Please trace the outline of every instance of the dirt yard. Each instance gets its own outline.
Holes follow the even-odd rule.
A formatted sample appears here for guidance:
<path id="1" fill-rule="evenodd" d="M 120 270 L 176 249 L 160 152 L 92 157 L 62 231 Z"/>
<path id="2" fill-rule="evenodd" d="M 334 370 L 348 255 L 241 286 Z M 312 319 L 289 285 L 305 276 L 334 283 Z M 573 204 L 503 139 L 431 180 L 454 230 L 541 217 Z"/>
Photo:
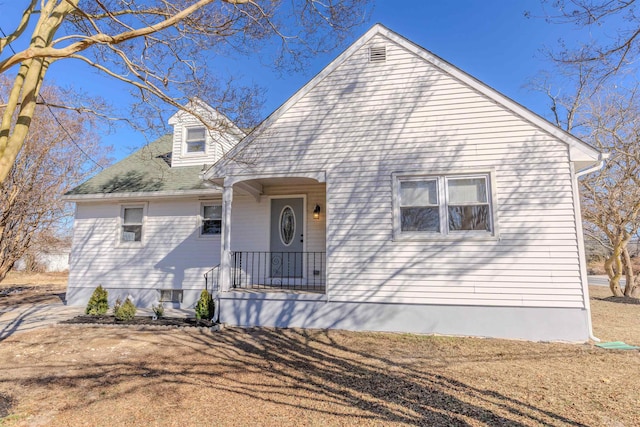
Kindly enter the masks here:
<path id="1" fill-rule="evenodd" d="M 29 425 L 177 425 L 319 425 L 559 425 L 638 426 L 640 418 L 640 351 L 608 351 L 586 344 L 534 343 L 502 340 L 314 330 L 228 329 L 215 333 L 193 328 L 167 330 L 59 325 L 34 331 L 14 333 L 0 342 L 0 426 Z M 609 302 L 606 288 L 591 288 L 595 334 L 606 341 L 619 340 L 640 346 L 640 305 Z M 0 309 L 19 303 L 37 303 L 60 300 L 59 295 L 64 289 L 64 278 L 41 278 L 34 282 L 0 284 L 0 292 L 11 286 L 28 286 L 29 291 L 0 296 Z"/>

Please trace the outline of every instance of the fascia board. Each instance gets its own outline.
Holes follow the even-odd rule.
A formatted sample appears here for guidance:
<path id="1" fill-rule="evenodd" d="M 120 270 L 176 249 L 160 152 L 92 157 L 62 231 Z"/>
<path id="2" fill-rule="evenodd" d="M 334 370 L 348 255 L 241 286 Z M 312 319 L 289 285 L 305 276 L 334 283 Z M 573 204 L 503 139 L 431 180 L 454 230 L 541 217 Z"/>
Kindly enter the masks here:
<path id="1" fill-rule="evenodd" d="M 75 195 L 77 194 L 62 195 L 61 200 L 68 202 L 79 202 L 94 201 L 113 200 L 136 199 L 178 198 L 216 195 L 222 193 L 222 189 L 219 187 L 212 187 L 211 189 L 203 190 L 184 190 L 168 191 L 146 192 L 109 193 L 83 194 Z"/>

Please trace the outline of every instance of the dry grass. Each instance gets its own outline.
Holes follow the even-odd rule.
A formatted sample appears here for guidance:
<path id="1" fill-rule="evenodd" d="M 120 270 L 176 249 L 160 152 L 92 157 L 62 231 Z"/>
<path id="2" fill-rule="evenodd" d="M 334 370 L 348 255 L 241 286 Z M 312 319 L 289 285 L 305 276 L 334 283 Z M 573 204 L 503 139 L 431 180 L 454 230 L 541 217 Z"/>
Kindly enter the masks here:
<path id="1" fill-rule="evenodd" d="M 608 287 L 590 286 L 590 294 L 592 309 L 592 319 L 594 331 L 594 335 L 604 341 L 623 341 L 640 346 L 640 305 L 635 304 L 616 303 L 607 301 L 604 299 L 611 297 L 611 292 Z"/>
<path id="2" fill-rule="evenodd" d="M 0 284 L 0 307 L 28 304 L 41 304 L 58 303 L 64 300 L 64 296 L 66 289 L 68 273 L 39 273 L 31 274 L 19 272 L 9 272 L 7 276 Z"/>
<path id="3" fill-rule="evenodd" d="M 10 271 L 7 276 L 0 284 L 0 288 L 4 288 L 15 285 L 27 285 L 35 287 L 46 285 L 54 285 L 59 287 L 63 290 L 65 290 L 67 285 L 68 273 L 64 272 L 56 273 L 58 272 L 48 273 L 27 273 L 16 271 Z"/>
<path id="4" fill-rule="evenodd" d="M 435 425 L 638 425 L 640 414 L 640 395 L 638 391 L 639 351 L 605 351 L 589 345 L 534 343 L 502 340 L 333 331 L 320 331 L 230 328 L 216 334 L 197 330 L 146 330 L 118 328 L 60 326 L 12 335 L 0 343 L 0 425 Z M 592 300 L 596 335 L 607 340 L 623 340 L 640 346 L 640 305 L 619 304 L 598 299 L 606 288 L 594 289 Z"/>

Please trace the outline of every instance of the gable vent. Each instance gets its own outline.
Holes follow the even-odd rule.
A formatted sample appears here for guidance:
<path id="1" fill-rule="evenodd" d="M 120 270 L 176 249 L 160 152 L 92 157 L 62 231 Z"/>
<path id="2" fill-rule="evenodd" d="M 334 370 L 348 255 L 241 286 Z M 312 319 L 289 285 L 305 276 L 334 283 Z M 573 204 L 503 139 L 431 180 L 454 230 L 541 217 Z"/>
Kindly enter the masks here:
<path id="1" fill-rule="evenodd" d="M 369 49 L 369 62 L 374 63 L 381 63 L 386 62 L 386 46 L 371 46 Z"/>

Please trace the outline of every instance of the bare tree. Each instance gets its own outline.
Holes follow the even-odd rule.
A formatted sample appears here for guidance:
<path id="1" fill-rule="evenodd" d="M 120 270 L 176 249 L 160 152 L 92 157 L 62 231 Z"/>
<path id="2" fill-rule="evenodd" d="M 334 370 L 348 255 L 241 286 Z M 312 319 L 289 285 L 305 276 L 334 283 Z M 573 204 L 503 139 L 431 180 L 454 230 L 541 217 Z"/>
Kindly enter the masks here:
<path id="1" fill-rule="evenodd" d="M 616 296 L 640 297 L 640 278 L 634 268 L 628 244 L 640 228 L 640 89 L 638 84 L 630 90 L 623 87 L 610 87 L 606 89 L 593 79 L 593 69 L 586 64 L 563 65 L 559 75 L 563 73 L 568 80 L 564 83 L 566 88 L 573 86 L 573 94 L 554 93 L 545 82 L 545 90 L 551 102 L 551 109 L 558 126 L 575 133 L 584 140 L 602 151 L 611 154 L 602 169 L 583 177 L 580 182 L 581 190 L 581 202 L 585 233 L 608 251 L 604 263 L 612 293 Z M 626 277 L 626 285 L 623 292 L 620 282 L 621 277 Z"/>
<path id="2" fill-rule="evenodd" d="M 572 25 L 576 28 L 593 30 L 586 42 L 561 42 L 560 47 L 549 55 L 556 67 L 551 78 L 538 86 L 543 88 L 551 101 L 551 109 L 557 125 L 573 133 L 611 156 L 600 171 L 584 176 L 581 181 L 582 208 L 585 232 L 608 251 L 604 263 L 613 295 L 640 297 L 640 286 L 628 245 L 640 227 L 640 94 L 636 76 L 637 68 L 636 61 L 640 52 L 640 17 L 635 0 L 543 0 L 547 22 Z M 620 285 L 621 277 L 627 278 L 624 292 Z M 549 90 L 550 86 L 565 88 L 564 92 Z"/>
<path id="3" fill-rule="evenodd" d="M 217 57 L 239 52 L 250 54 L 266 42 L 277 40 L 279 46 L 272 58 L 262 55 L 266 62 L 280 66 L 301 64 L 308 57 L 321 50 L 335 47 L 353 26 L 363 23 L 369 0 L 294 0 L 290 2 L 269 0 L 99 0 L 91 1 L 69 0 L 28 0 L 21 19 L 0 38 L 0 75 L 17 67 L 0 126 L 0 183 L 6 178 L 27 136 L 45 76 L 50 66 L 63 59 L 78 61 L 135 89 L 141 105 L 147 107 L 157 99 L 179 109 L 196 96 L 222 113 L 241 123 L 255 90 L 235 87 L 232 77 L 226 78 L 214 74 Z M 220 121 L 213 123 L 202 117 L 203 122 L 211 128 L 222 126 Z M 27 47 L 17 51 L 12 50 L 14 45 Z M 149 112 L 139 116 L 154 117 Z"/>
<path id="4" fill-rule="evenodd" d="M 636 58 L 640 52 L 640 14 L 638 10 L 636 0 L 541 0 L 547 12 L 545 17 L 549 23 L 570 24 L 578 28 L 586 28 L 596 30 L 597 36 L 575 47 L 567 46 L 562 41 L 560 49 L 551 54 L 552 60 L 566 64 L 579 64 L 587 65 L 592 68 L 600 83 L 604 82 L 607 78 L 629 67 L 635 67 Z"/>
<path id="5" fill-rule="evenodd" d="M 39 105 L 35 109 L 30 125 L 30 131 L 25 143 L 5 181 L 0 184 L 0 281 L 4 278 L 15 262 L 26 254 L 35 242 L 47 240 L 63 218 L 69 214 L 60 200 L 60 196 L 95 171 L 98 165 L 87 159 L 103 159 L 104 148 L 99 147 L 99 139 L 90 129 L 95 116 L 71 111 L 57 111 L 55 118 L 46 106 Z M 46 98 L 54 102 L 59 102 L 62 95 L 58 90 L 44 86 L 42 91 Z M 5 95 L 10 89 L 11 83 L 0 77 L 0 100 L 6 99 Z"/>
<path id="6" fill-rule="evenodd" d="M 616 296 L 640 297 L 640 277 L 634 269 L 629 249 L 629 241 L 637 234 L 640 227 L 640 95 L 638 85 L 631 90 L 618 89 L 589 99 L 585 119 L 585 127 L 590 132 L 583 137 L 595 146 L 611 155 L 599 172 L 584 177 L 581 181 L 583 219 L 587 225 L 586 229 L 593 238 L 601 238 L 610 251 L 604 263 L 606 272 L 609 278 L 611 291 Z M 626 285 L 623 292 L 620 285 L 620 278 L 626 277 Z"/>

